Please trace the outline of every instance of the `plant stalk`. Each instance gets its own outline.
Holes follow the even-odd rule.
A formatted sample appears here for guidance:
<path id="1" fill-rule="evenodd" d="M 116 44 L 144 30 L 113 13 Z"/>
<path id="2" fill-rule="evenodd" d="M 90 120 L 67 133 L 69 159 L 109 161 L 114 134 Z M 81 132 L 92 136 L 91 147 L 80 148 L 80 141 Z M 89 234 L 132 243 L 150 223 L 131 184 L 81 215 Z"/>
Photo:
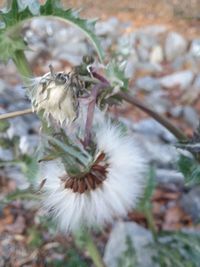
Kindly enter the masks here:
<path id="1" fill-rule="evenodd" d="M 122 92 L 120 92 L 116 95 L 118 96 L 122 99 L 131 104 L 139 108 L 146 113 L 152 117 L 158 122 L 166 128 L 178 139 L 182 141 L 187 140 L 188 138 L 183 132 L 174 125 L 165 117 L 159 114 L 155 111 L 141 102 L 137 99 L 130 95 L 130 94 Z M 98 73 L 94 70 L 92 70 L 92 73 L 94 77 L 104 83 L 105 83 L 110 86 L 110 84 L 108 80 L 104 77 Z"/>
<path id="2" fill-rule="evenodd" d="M 32 109 L 30 108 L 31 109 L 27 109 L 19 111 L 10 112 L 5 114 L 1 114 L 0 116 L 0 120 L 8 119 L 11 118 L 19 116 L 28 114 L 32 113 Z"/>
<path id="3" fill-rule="evenodd" d="M 144 213 L 147 221 L 148 227 L 151 230 L 154 240 L 157 241 L 157 231 L 155 222 L 152 212 L 152 208 L 150 207 L 146 208 L 145 207 Z"/>
<path id="4" fill-rule="evenodd" d="M 106 267 L 105 263 L 104 263 L 102 258 L 96 245 L 90 233 L 88 232 L 87 231 L 86 238 L 86 243 L 85 241 L 86 248 L 91 258 L 94 263 L 95 266 L 98 267 Z"/>
<path id="5" fill-rule="evenodd" d="M 29 64 L 26 58 L 24 51 L 18 50 L 20 51 L 16 51 L 14 56 L 13 58 L 14 64 L 15 62 L 16 67 L 20 74 L 24 83 L 26 83 L 26 78 L 28 78 L 32 77 L 32 72 Z"/>

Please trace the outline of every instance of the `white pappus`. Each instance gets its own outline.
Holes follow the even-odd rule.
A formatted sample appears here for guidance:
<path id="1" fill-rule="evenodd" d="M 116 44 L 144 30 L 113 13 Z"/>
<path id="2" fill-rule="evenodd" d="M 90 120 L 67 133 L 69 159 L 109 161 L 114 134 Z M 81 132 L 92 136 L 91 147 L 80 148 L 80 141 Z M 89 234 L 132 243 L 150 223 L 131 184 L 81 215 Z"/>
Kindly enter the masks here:
<path id="1" fill-rule="evenodd" d="M 40 173 L 41 179 L 46 179 L 42 189 L 43 193 L 43 206 L 51 215 L 56 221 L 60 230 L 64 232 L 74 231 L 83 226 L 89 227 L 98 226 L 103 226 L 107 223 L 112 223 L 117 217 L 123 217 L 136 206 L 138 199 L 142 194 L 145 183 L 146 161 L 142 151 L 132 137 L 130 137 L 123 133 L 120 127 L 112 124 L 110 121 L 105 121 L 93 130 L 93 141 L 96 145 L 98 151 L 97 156 L 94 160 L 89 172 L 79 179 L 74 178 L 68 176 L 61 161 L 57 160 L 42 163 Z"/>
<path id="2" fill-rule="evenodd" d="M 78 117 L 78 100 L 77 100 L 75 87 L 71 86 L 71 81 L 69 75 L 63 72 L 54 73 L 50 72 L 43 76 L 28 80 L 29 85 L 27 92 L 30 99 L 32 103 L 33 110 L 37 112 L 37 113 L 42 112 L 45 119 L 50 123 L 50 119 L 52 118 L 56 121 L 62 125 L 64 122 L 66 126 L 70 124 Z"/>

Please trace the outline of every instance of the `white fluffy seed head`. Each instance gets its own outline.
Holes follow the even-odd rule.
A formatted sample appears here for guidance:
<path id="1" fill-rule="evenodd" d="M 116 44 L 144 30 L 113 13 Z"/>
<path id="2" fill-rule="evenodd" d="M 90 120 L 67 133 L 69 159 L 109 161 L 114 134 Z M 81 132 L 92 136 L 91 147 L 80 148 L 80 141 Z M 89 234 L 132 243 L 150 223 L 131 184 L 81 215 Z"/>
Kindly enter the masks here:
<path id="1" fill-rule="evenodd" d="M 51 117 L 62 125 L 64 123 L 67 125 L 72 123 L 76 119 L 78 111 L 77 108 L 78 103 L 74 95 L 74 90 L 70 87 L 69 82 L 67 76 L 63 73 L 59 73 L 55 75 L 61 74 L 67 82 L 63 83 L 57 83 L 55 77 L 52 77 L 52 73 L 48 73 L 43 76 L 33 79 L 29 83 L 28 94 L 31 100 L 33 109 L 34 111 L 38 112 L 42 111 L 45 118 L 49 122 Z"/>
<path id="2" fill-rule="evenodd" d="M 121 129 L 117 126 L 112 125 L 109 121 L 98 126 L 94 133 L 94 139 L 97 145 L 98 151 L 105 153 L 108 165 L 106 178 L 101 185 L 93 190 L 87 190 L 81 194 L 65 187 L 63 183 L 60 179 L 65 173 L 64 167 L 60 161 L 51 161 L 47 163 L 42 163 L 40 177 L 47 179 L 43 187 L 44 195 L 44 206 L 56 220 L 61 231 L 65 232 L 74 231 L 83 226 L 89 227 L 98 226 L 102 226 L 106 223 L 112 223 L 115 218 L 122 217 L 129 211 L 136 206 L 138 199 L 141 195 L 145 182 L 146 163 L 143 154 L 131 136 L 131 138 L 122 133 Z"/>

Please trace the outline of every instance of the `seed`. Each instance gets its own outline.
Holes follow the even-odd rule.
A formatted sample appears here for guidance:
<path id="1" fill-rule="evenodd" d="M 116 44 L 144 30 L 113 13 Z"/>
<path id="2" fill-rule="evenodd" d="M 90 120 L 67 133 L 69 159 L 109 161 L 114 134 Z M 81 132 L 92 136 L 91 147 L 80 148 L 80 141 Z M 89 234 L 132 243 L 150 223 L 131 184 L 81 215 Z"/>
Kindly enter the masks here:
<path id="1" fill-rule="evenodd" d="M 98 185 L 102 183 L 103 181 L 101 177 L 96 175 L 95 176 L 95 181 L 96 185 Z"/>
<path id="2" fill-rule="evenodd" d="M 97 171 L 94 173 L 94 175 L 96 179 L 97 184 L 99 184 L 103 182 L 106 178 L 105 175 Z"/>
<path id="3" fill-rule="evenodd" d="M 79 179 L 78 182 L 78 192 L 81 193 L 85 192 L 86 188 L 85 190 L 86 186 L 84 179 Z"/>
<path id="4" fill-rule="evenodd" d="M 94 170 L 100 171 L 101 172 L 105 172 L 105 167 L 104 167 L 100 165 L 95 165 L 91 168 Z"/>
<path id="5" fill-rule="evenodd" d="M 89 174 L 88 174 L 85 179 L 87 185 L 89 189 L 95 189 L 95 184 L 93 175 Z"/>
<path id="6" fill-rule="evenodd" d="M 78 190 L 78 181 L 75 179 L 74 178 L 73 188 L 72 188 L 74 192 L 77 192 Z"/>
<path id="7" fill-rule="evenodd" d="M 105 154 L 103 153 L 101 153 L 97 158 L 95 162 L 95 165 L 102 161 L 105 157 Z"/>
<path id="8" fill-rule="evenodd" d="M 71 178 L 67 180 L 65 184 L 65 188 L 72 188 L 73 186 L 74 180 L 75 179 Z"/>

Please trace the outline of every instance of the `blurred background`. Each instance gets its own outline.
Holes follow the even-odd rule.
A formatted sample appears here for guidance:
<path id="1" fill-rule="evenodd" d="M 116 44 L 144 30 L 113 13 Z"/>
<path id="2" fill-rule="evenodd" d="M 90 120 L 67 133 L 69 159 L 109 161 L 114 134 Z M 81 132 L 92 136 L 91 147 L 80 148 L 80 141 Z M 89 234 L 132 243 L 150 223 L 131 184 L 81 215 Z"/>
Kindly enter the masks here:
<path id="1" fill-rule="evenodd" d="M 83 233 L 72 236 L 64 236 L 58 233 L 52 221 L 44 215 L 44 211 L 40 208 L 39 195 L 32 193 L 32 186 L 37 176 L 37 161 L 33 154 L 38 145 L 40 122 L 34 114 L 14 118 L 7 121 L 0 121 L 0 267 L 12 267 L 29 266 L 33 267 L 54 266 L 81 266 L 134 267 L 175 266 L 200 267 L 200 224 L 200 187 L 197 183 L 200 179 L 200 167 L 190 160 L 180 158 L 180 154 L 175 145 L 177 141 L 173 135 L 147 115 L 131 105 L 125 103 L 121 106 L 110 110 L 112 116 L 120 121 L 129 129 L 129 133 L 137 139 L 149 161 L 148 184 L 143 198 L 137 209 L 129 213 L 126 218 L 118 220 L 113 225 L 109 225 L 103 230 L 97 229 L 89 237 Z M 123 67 L 125 75 L 129 80 L 130 93 L 150 106 L 160 114 L 165 115 L 190 137 L 198 126 L 200 110 L 200 0 L 175 0 L 123 1 L 113 0 L 111 1 L 62 1 L 65 7 L 79 9 L 83 18 L 99 18 L 95 30 L 106 53 L 106 62 L 113 60 Z M 51 63 L 56 70 L 70 71 L 72 67 L 81 63 L 82 56 L 86 54 L 94 55 L 93 47 L 79 30 L 71 26 L 67 26 L 57 21 L 37 18 L 24 26 L 23 33 L 31 49 L 26 54 L 35 76 L 42 75 L 48 71 Z M 6 66 L 0 63 L 0 113 L 30 108 L 30 103 L 26 96 L 20 77 L 13 63 L 9 62 Z M 1 9 L 7 1 L 0 1 Z"/>

